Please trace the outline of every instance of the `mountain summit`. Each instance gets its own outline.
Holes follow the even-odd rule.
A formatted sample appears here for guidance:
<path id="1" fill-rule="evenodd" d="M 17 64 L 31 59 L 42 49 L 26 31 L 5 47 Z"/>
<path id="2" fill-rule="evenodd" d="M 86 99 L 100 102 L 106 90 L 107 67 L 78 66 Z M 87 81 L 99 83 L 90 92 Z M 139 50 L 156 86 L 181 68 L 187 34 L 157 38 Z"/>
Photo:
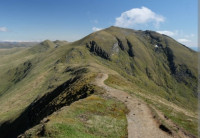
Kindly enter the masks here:
<path id="1" fill-rule="evenodd" d="M 113 64 L 120 70 L 124 72 L 128 75 L 136 77 L 143 77 L 166 90 L 168 94 L 172 93 L 177 95 L 182 96 L 183 91 L 187 90 L 192 96 L 197 97 L 197 88 L 196 90 L 197 82 L 197 52 L 196 52 L 181 44 L 166 35 L 162 35 L 153 31 L 137 31 L 130 29 L 126 29 L 112 26 L 112 27 L 93 33 L 89 35 L 77 42 L 81 45 L 86 45 L 89 51 L 95 55 L 108 60 Z M 188 102 L 188 98 L 186 95 L 184 98 Z"/>

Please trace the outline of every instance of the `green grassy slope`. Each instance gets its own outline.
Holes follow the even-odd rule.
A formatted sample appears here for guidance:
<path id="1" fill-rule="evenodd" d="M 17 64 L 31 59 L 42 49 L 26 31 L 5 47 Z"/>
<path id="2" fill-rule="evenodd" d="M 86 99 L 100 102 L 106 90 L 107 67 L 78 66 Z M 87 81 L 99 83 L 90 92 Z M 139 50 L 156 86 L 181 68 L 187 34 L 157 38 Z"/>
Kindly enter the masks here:
<path id="1" fill-rule="evenodd" d="M 1 72 L 0 77 L 4 79 L 2 79 L 0 81 L 1 86 L 0 89 L 1 112 L 0 110 L 1 121 L 8 117 L 9 119 L 11 115 L 16 116 L 16 113 L 20 112 L 27 106 L 36 98 L 51 90 L 71 77 L 68 73 L 65 74 L 63 73 L 66 68 L 63 64 L 58 62 L 60 58 L 65 56 L 65 52 L 70 48 L 66 46 L 62 49 L 52 48 L 50 44 L 45 44 L 46 40 L 45 42 L 30 48 L 25 48 L 18 50 L 13 49 L 5 50 L 9 53 L 6 55 L 1 54 L 0 65 L 0 70 Z M 7 51 L 15 51 L 10 53 Z"/>
<path id="2" fill-rule="evenodd" d="M 177 42 L 168 36 L 162 35 L 152 31 L 138 31 L 115 27 L 111 27 L 99 32 L 96 32 L 75 43 L 82 45 L 85 45 L 92 54 L 98 57 L 101 57 L 98 62 L 118 72 L 122 76 L 124 77 L 127 82 L 126 84 L 123 79 L 115 85 L 112 77 L 109 84 L 109 85 L 128 92 L 136 94 L 139 92 L 143 93 L 142 97 L 148 101 L 160 110 L 177 124 L 191 133 L 197 136 L 197 52 L 196 52 Z M 195 115 L 188 116 L 178 111 L 173 111 L 174 107 L 168 106 L 174 104 L 185 109 L 184 112 L 188 112 Z M 158 96 L 156 99 L 164 98 L 162 99 L 168 105 L 158 102 L 153 96 Z M 105 34 L 108 39 L 105 39 L 104 34 Z M 143 95 L 148 95 L 149 97 L 145 96 Z"/>
<path id="3" fill-rule="evenodd" d="M 50 137 L 69 138 L 83 137 L 87 138 L 100 137 L 113 137 L 118 138 L 127 136 L 127 123 L 125 115 L 127 111 L 126 107 L 120 102 L 113 99 L 107 99 L 99 95 L 92 95 L 85 99 L 77 102 L 68 107 L 63 107 L 60 111 L 55 113 L 44 120 L 48 120 L 48 123 L 42 123 L 25 132 L 25 135 L 28 136 Z"/>
<path id="4" fill-rule="evenodd" d="M 81 45 L 85 44 L 88 48 L 93 54 L 108 60 L 103 63 L 114 70 L 118 72 L 126 78 L 152 93 L 163 97 L 169 101 L 173 102 L 181 106 L 185 107 L 185 103 L 187 102 L 186 108 L 192 110 L 196 110 L 197 104 L 197 52 L 194 51 L 182 45 L 171 38 L 167 36 L 159 34 L 155 32 L 149 31 L 137 31 L 129 29 L 124 29 L 116 27 L 111 27 L 100 32 L 96 32 L 86 37 L 81 40 L 76 42 Z"/>
<path id="5" fill-rule="evenodd" d="M 197 52 L 191 50 L 167 36 L 150 31 L 139 31 L 115 27 L 111 27 L 101 31 L 95 32 L 78 41 L 71 43 L 56 41 L 52 42 L 47 40 L 33 47 L 29 48 L 0 49 L 0 78 L 0 93 L 0 123 L 10 120 L 11 125 L 13 120 L 23 115 L 22 113 L 31 107 L 35 110 L 34 103 L 40 102 L 40 99 L 47 97 L 53 93 L 57 93 L 56 97 L 51 97 L 46 104 L 53 106 L 54 111 L 66 105 L 69 99 L 64 100 L 64 103 L 60 102 L 59 97 L 65 97 L 65 91 L 69 94 L 76 94 L 78 92 L 85 93 L 85 87 L 89 85 L 92 80 L 98 72 L 102 72 L 114 75 L 113 77 L 109 77 L 108 85 L 121 89 L 136 95 L 140 93 L 140 97 L 148 99 L 150 104 L 155 105 L 160 103 L 152 99 L 155 96 L 184 109 L 189 112 L 195 113 L 197 106 Z M 72 80 L 78 76 L 81 78 L 75 79 L 74 85 L 70 86 L 66 90 L 58 91 L 58 88 L 64 87 L 66 82 Z M 189 132 L 194 134 L 196 126 L 196 118 L 191 122 L 187 122 L 194 128 Z M 62 127 L 66 127 L 72 130 L 72 126 L 63 125 L 56 131 L 62 131 Z M 177 123 L 187 129 L 189 125 L 181 125 L 187 118 L 181 122 L 179 120 Z M 150 99 L 141 95 L 141 94 L 149 95 Z M 122 81 L 116 83 L 115 77 Z M 170 116 L 169 110 L 163 111 Z M 171 117 L 175 122 L 179 119 Z M 45 112 L 48 108 L 42 106 Z M 168 105 L 163 105 L 163 107 L 168 108 Z M 51 122 L 57 122 L 53 118 Z M 60 132 L 63 136 L 66 132 Z M 86 82 L 82 81 L 89 77 Z M 47 129 L 46 136 L 49 131 Z M 88 108 L 83 109 L 88 111 Z M 76 84 L 77 89 L 74 88 Z"/>

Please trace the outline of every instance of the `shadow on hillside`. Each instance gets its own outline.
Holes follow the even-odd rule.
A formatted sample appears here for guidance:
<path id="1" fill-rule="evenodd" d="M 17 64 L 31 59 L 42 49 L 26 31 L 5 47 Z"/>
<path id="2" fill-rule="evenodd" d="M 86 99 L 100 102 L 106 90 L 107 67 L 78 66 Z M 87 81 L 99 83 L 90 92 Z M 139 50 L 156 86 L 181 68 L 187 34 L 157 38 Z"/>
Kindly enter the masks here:
<path id="1" fill-rule="evenodd" d="M 42 119 L 56 111 L 62 107 L 66 105 L 69 105 L 75 101 L 87 97 L 89 93 L 90 94 L 94 92 L 94 90 L 89 88 L 89 85 L 82 85 L 79 90 L 74 92 L 70 91 L 71 87 L 81 79 L 81 76 L 77 76 L 76 78 L 70 79 L 61 85 L 51 92 L 48 93 L 43 96 L 39 99 L 37 99 L 28 106 L 22 114 L 17 118 L 13 121 L 7 121 L 1 124 L 0 125 L 0 134 L 1 138 L 15 138 L 19 135 L 23 133 L 28 129 L 38 124 L 39 124 Z"/>

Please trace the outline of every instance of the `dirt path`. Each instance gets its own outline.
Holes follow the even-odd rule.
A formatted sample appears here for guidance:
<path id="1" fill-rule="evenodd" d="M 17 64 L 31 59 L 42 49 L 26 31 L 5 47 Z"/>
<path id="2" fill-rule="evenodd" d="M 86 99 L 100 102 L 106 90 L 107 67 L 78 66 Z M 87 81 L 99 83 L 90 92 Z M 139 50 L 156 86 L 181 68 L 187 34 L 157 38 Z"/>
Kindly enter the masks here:
<path id="1" fill-rule="evenodd" d="M 172 137 L 171 135 L 164 131 L 159 128 L 159 126 L 153 118 L 153 116 L 150 110 L 147 105 L 138 99 L 138 98 L 131 96 L 127 93 L 120 90 L 115 89 L 108 86 L 104 84 L 104 82 L 108 77 L 108 75 L 106 74 L 100 74 L 96 79 L 96 85 L 97 85 L 104 88 L 110 96 L 114 97 L 121 101 L 125 103 L 130 112 L 129 113 L 127 116 L 128 126 L 128 138 L 168 138 Z"/>

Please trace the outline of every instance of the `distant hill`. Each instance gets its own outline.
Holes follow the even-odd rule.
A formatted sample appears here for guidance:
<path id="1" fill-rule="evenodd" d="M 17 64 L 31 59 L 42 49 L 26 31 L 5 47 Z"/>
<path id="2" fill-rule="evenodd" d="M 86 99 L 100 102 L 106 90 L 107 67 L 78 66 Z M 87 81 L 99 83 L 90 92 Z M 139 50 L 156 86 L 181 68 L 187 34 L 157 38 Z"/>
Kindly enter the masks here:
<path id="1" fill-rule="evenodd" d="M 38 44 L 41 42 L 0 42 L 0 48 L 7 48 L 22 47 L 30 47 Z M 69 43 L 67 41 L 63 41 L 57 40 L 53 42 L 57 45 L 63 45 Z"/>
<path id="2" fill-rule="evenodd" d="M 39 43 L 40 42 L 0 42 L 0 48 L 8 48 L 21 47 L 28 47 L 33 46 Z"/>

